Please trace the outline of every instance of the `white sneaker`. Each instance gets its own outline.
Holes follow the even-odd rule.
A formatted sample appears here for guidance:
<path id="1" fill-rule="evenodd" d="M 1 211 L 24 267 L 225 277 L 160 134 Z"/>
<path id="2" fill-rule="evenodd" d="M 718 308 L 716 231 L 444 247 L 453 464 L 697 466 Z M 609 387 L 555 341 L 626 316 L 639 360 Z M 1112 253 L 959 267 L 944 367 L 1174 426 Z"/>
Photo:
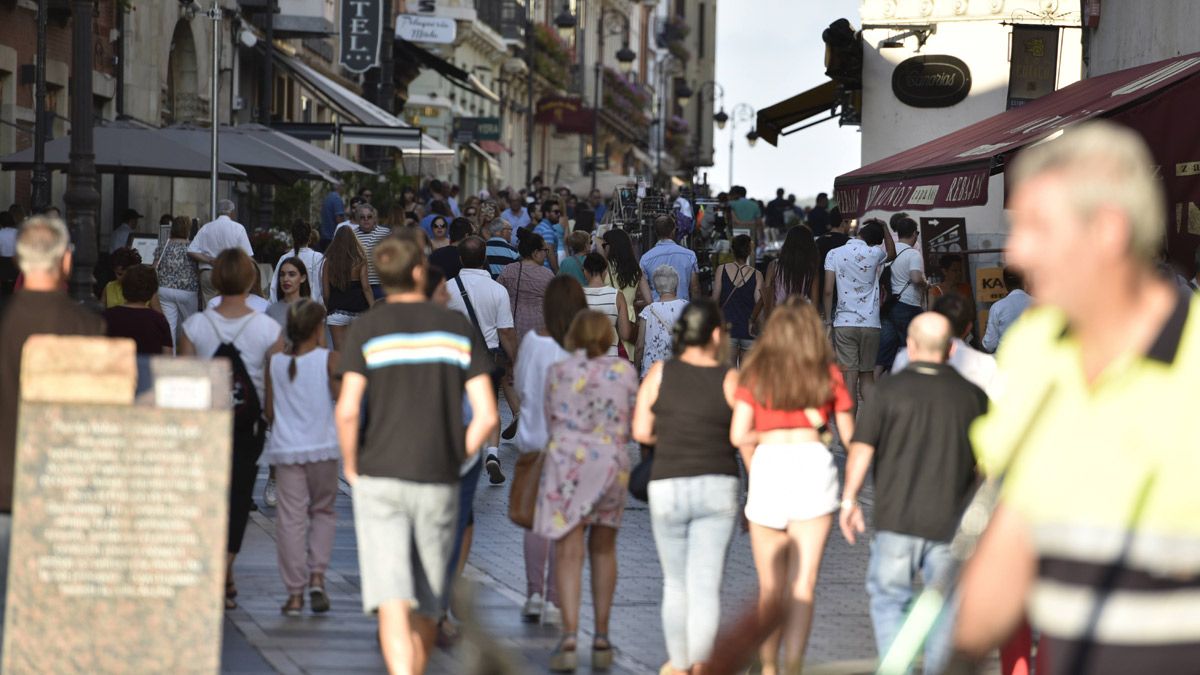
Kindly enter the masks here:
<path id="1" fill-rule="evenodd" d="M 562 619 L 562 615 L 561 610 L 552 603 L 546 602 L 542 610 L 541 621 L 543 625 L 561 625 Z"/>
<path id="2" fill-rule="evenodd" d="M 524 605 L 521 613 L 522 621 L 528 623 L 534 623 L 538 621 L 542 613 L 544 601 L 542 597 L 539 593 L 534 593 L 528 597 Z"/>
<path id="3" fill-rule="evenodd" d="M 276 483 L 275 479 L 269 478 L 264 488 L 263 499 L 266 505 L 270 507 L 276 507 L 278 502 Z"/>

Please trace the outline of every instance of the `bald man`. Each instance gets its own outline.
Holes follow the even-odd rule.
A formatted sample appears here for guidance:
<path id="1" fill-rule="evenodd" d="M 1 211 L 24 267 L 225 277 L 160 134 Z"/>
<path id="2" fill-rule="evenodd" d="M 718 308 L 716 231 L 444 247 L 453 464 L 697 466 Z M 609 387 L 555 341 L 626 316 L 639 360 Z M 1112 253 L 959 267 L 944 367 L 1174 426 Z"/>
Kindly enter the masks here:
<path id="1" fill-rule="evenodd" d="M 869 468 L 874 463 L 875 509 L 867 583 L 872 620 L 879 654 L 883 655 L 900 628 L 914 592 L 914 581 L 919 574 L 927 585 L 951 563 L 950 542 L 975 481 L 975 460 L 968 438 L 969 425 L 987 410 L 987 395 L 946 363 L 954 335 L 949 319 L 929 311 L 912 319 L 906 339 L 910 363 L 904 370 L 880 383 L 861 409 L 849 453 L 839 524 L 845 537 L 852 545 L 865 529 L 864 515 L 856 500 Z M 944 616 L 926 642 L 925 672 L 941 672 L 950 655 L 952 618 Z"/>

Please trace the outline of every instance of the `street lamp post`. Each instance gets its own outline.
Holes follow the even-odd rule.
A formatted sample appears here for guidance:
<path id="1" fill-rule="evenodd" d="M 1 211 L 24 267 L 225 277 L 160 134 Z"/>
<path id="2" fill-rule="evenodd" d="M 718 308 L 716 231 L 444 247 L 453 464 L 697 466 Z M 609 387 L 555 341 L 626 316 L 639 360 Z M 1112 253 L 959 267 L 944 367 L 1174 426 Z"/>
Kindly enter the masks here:
<path id="1" fill-rule="evenodd" d="M 47 122 L 45 112 L 46 84 L 45 78 L 47 15 L 47 0 L 39 0 L 37 7 L 37 51 L 35 71 L 35 119 L 34 164 L 32 172 L 32 205 L 35 213 L 49 204 L 49 183 L 48 170 L 45 163 L 44 150 Z"/>
<path id="2" fill-rule="evenodd" d="M 71 131 L 67 190 L 64 199 L 71 238 L 74 248 L 73 263 L 69 285 L 71 296 L 82 302 L 95 302 L 93 291 L 93 270 L 98 257 L 98 247 L 96 225 L 100 196 L 96 188 L 96 176 L 93 137 L 93 0 L 72 0 L 72 33 L 70 111 Z"/>
<path id="3" fill-rule="evenodd" d="M 273 93 L 274 16 L 278 11 L 278 0 L 267 0 L 265 12 L 266 13 L 264 50 L 260 88 L 259 113 L 259 123 L 267 127 L 271 126 L 271 112 Z M 257 228 L 262 229 L 270 228 L 273 210 L 273 189 L 267 185 L 258 185 L 260 199 Z M 217 216 L 214 211 L 213 218 Z M 216 119 L 214 114 L 214 125 Z"/>
<path id="4" fill-rule="evenodd" d="M 218 116 L 219 82 L 219 56 L 221 11 L 217 0 L 213 0 L 210 10 L 205 14 L 212 22 L 211 79 L 210 86 L 211 145 L 210 172 L 210 220 L 217 220 L 218 181 L 219 145 L 219 120 Z"/>
<path id="5" fill-rule="evenodd" d="M 756 112 L 754 108 L 748 104 L 744 103 L 739 103 L 732 108 L 727 118 L 731 125 L 731 129 L 729 147 L 729 186 L 731 189 L 733 185 L 734 169 L 734 140 L 736 137 L 736 130 L 738 123 L 751 120 L 755 118 Z M 753 130 L 746 136 L 752 147 L 755 140 L 757 140 L 757 135 Z M 718 121 L 719 125 L 723 126 L 722 122 Z"/>
<path id="6" fill-rule="evenodd" d="M 623 23 L 613 35 L 623 35 L 623 45 L 616 55 L 622 74 L 627 74 L 631 69 L 636 55 L 629 47 L 629 35 L 630 29 L 628 18 L 624 15 L 602 8 L 600 14 L 597 30 L 598 44 L 598 52 L 595 59 L 594 72 L 592 112 L 591 185 L 592 190 L 596 190 L 599 158 L 599 128 L 598 119 L 601 106 L 601 83 L 604 53 L 604 41 L 606 33 L 604 21 L 606 15 L 616 15 Z"/>

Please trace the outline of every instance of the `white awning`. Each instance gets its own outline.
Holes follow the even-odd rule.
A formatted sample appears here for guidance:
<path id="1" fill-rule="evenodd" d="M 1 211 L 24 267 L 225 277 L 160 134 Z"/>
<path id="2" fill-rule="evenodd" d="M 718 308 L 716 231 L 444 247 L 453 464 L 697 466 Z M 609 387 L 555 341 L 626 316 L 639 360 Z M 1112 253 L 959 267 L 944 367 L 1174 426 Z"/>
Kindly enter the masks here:
<path id="1" fill-rule="evenodd" d="M 471 143 L 466 146 L 485 161 L 488 167 L 489 172 L 493 179 L 498 179 L 502 174 L 502 169 L 497 159 L 491 154 L 486 151 L 476 143 Z"/>

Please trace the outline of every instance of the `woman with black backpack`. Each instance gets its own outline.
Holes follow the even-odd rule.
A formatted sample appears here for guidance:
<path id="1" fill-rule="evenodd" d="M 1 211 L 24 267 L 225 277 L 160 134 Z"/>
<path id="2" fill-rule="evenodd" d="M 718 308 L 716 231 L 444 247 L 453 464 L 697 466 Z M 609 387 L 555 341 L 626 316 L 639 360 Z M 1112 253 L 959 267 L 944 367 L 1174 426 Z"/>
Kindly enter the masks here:
<path id="1" fill-rule="evenodd" d="M 232 573 L 233 562 L 240 549 L 251 508 L 253 489 L 258 470 L 257 461 L 263 449 L 265 426 L 262 419 L 265 398 L 264 379 L 267 360 L 271 354 L 282 351 L 284 344 L 280 325 L 268 316 L 253 310 L 247 305 L 247 298 L 254 284 L 260 282 L 257 267 L 244 251 L 235 248 L 222 251 L 213 262 L 212 282 L 221 299 L 216 307 L 191 316 L 180 328 L 178 355 L 205 358 L 227 358 L 230 362 L 233 409 L 233 453 L 231 470 L 225 609 L 235 609 L 237 592 Z"/>

